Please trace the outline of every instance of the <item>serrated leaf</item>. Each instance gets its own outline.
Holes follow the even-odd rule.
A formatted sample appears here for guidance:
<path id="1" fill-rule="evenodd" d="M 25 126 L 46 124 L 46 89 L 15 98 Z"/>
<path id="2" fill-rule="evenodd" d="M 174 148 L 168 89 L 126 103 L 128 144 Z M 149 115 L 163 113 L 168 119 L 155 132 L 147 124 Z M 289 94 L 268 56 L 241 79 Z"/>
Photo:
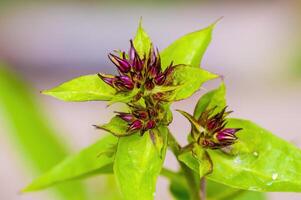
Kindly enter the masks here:
<path id="1" fill-rule="evenodd" d="M 300 149 L 285 141 L 273 135 L 273 134 L 250 121 L 239 119 L 228 119 L 228 127 L 239 127 L 243 129 L 237 134 L 239 140 L 233 147 L 233 151 L 236 155 L 228 155 L 219 151 L 209 151 L 214 167 L 213 173 L 207 177 L 213 180 L 237 188 L 249 190 L 265 192 L 272 191 L 301 192 L 301 153 Z"/>
<path id="2" fill-rule="evenodd" d="M 141 199 L 146 200 L 153 200 L 155 196 L 156 180 L 160 173 L 165 157 L 167 141 L 164 139 L 164 148 L 162 156 L 160 154 L 154 144 L 147 131 L 143 136 L 136 134 L 131 136 L 119 138 L 118 146 L 115 158 L 114 167 L 114 173 L 121 192 L 125 200 Z M 160 134 L 167 136 L 167 131 L 168 131 L 166 127 L 159 127 Z"/>
<path id="3" fill-rule="evenodd" d="M 7 134 L 13 145 L 17 150 L 19 158 L 22 160 L 22 167 L 36 173 L 42 173 L 48 170 L 56 164 L 68 154 L 68 149 L 66 144 L 62 144 L 55 131 L 51 127 L 48 121 L 43 114 L 41 109 L 38 105 L 26 84 L 19 79 L 17 75 L 6 70 L 6 69 L 10 67 L 0 64 L 0 115 L 2 115 L 4 120 L 1 125 L 6 125 L 11 128 L 3 133 Z M 54 188 L 57 193 L 57 198 L 63 200 L 79 200 L 86 199 L 85 188 L 78 182 L 75 181 L 62 184 Z"/>
<path id="4" fill-rule="evenodd" d="M 129 132 L 128 129 L 129 126 L 127 122 L 123 120 L 119 117 L 115 116 L 116 117 L 113 117 L 109 123 L 99 126 L 96 127 L 99 128 L 109 132 L 114 135 L 118 137 L 127 136 L 135 133 L 133 132 Z"/>
<path id="5" fill-rule="evenodd" d="M 112 99 L 115 95 L 116 90 L 104 82 L 96 75 L 86 75 L 84 76 L 78 77 L 69 81 L 66 82 L 52 89 L 42 91 L 43 94 L 49 95 L 61 100 L 66 101 L 100 101 L 102 100 L 107 101 Z"/>
<path id="6" fill-rule="evenodd" d="M 220 86 L 218 88 L 211 91 L 203 95 L 198 101 L 194 110 L 194 116 L 197 120 L 200 117 L 201 113 L 208 109 L 215 108 L 213 107 L 217 108 L 213 111 L 216 113 L 220 112 L 226 105 L 226 98 L 225 100 L 226 94 L 226 88 L 224 83 L 222 82 Z"/>
<path id="7" fill-rule="evenodd" d="M 113 162 L 116 149 L 117 142 L 117 138 L 111 135 L 110 135 L 100 140 L 96 143 L 82 150 L 78 153 L 67 158 L 60 163 L 55 166 L 47 172 L 36 179 L 22 191 L 27 192 L 32 191 L 39 190 L 59 183 L 86 176 L 88 176 L 97 172 L 97 174 L 109 172 Z"/>
<path id="8" fill-rule="evenodd" d="M 173 61 L 174 64 L 183 64 L 198 68 L 200 67 L 200 63 L 205 52 L 211 40 L 211 35 L 215 24 L 213 24 L 206 28 L 195 32 L 190 33 L 181 37 L 165 49 L 160 53 L 161 57 L 162 68 L 164 69 Z"/>
<path id="9" fill-rule="evenodd" d="M 182 67 L 175 68 L 174 75 L 174 84 L 181 86 L 177 89 L 176 89 L 174 93 L 175 93 L 174 100 L 181 100 L 189 97 L 193 94 L 198 90 L 200 89 L 201 85 L 207 81 L 217 78 L 218 76 L 207 71 L 202 69 L 190 67 L 188 66 L 180 66 Z"/>
<path id="10" fill-rule="evenodd" d="M 147 55 L 148 55 L 149 52 L 151 47 L 151 40 L 148 35 L 145 31 L 142 26 L 142 20 L 140 20 L 137 30 L 135 38 L 134 37 L 133 43 L 135 48 L 138 53 L 138 55 L 142 58 Z"/>

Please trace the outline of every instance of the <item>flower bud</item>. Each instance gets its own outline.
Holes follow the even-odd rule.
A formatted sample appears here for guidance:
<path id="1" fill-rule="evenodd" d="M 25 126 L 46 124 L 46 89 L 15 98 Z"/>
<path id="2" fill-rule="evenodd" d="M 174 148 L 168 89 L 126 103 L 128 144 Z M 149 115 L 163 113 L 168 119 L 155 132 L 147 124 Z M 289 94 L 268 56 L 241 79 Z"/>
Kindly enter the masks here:
<path id="1" fill-rule="evenodd" d="M 143 63 L 138 54 L 136 54 L 134 59 L 133 62 L 133 67 L 135 72 L 141 72 L 143 68 Z"/>
<path id="2" fill-rule="evenodd" d="M 139 110 L 141 111 L 135 111 L 134 114 L 137 118 L 143 120 L 148 118 L 148 114 L 147 111 Z"/>
<path id="3" fill-rule="evenodd" d="M 134 88 L 134 84 L 131 78 L 127 76 L 120 76 L 118 77 L 121 82 L 122 83 L 123 83 L 126 88 L 131 90 L 132 89 Z"/>
<path id="4" fill-rule="evenodd" d="M 114 83 L 116 79 L 114 76 L 104 75 L 99 73 L 97 74 L 99 78 L 103 80 L 104 82 L 113 87 L 114 87 Z"/>
<path id="5" fill-rule="evenodd" d="M 151 66 L 149 70 L 149 72 L 148 72 L 150 77 L 154 78 L 158 75 L 159 71 L 159 69 L 155 66 Z"/>
<path id="6" fill-rule="evenodd" d="M 151 120 L 147 122 L 146 126 L 146 130 L 154 128 L 156 126 L 156 122 L 153 120 Z"/>
<path id="7" fill-rule="evenodd" d="M 119 114 L 117 116 L 124 120 L 124 121 L 128 122 L 132 122 L 134 120 L 134 116 L 132 114 L 120 112 L 116 112 Z"/>
<path id="8" fill-rule="evenodd" d="M 131 123 L 128 129 L 128 131 L 135 131 L 139 130 L 143 128 L 143 123 L 139 120 L 135 120 L 135 121 Z"/>
<path id="9" fill-rule="evenodd" d="M 121 73 L 126 73 L 130 71 L 131 67 L 130 63 L 125 59 L 122 59 L 116 56 L 117 55 L 109 54 L 108 56 L 111 61 L 115 64 Z"/>
<path id="10" fill-rule="evenodd" d="M 158 74 L 155 78 L 155 83 L 159 85 L 163 85 L 165 81 L 166 78 L 164 73 L 162 73 Z"/>
<path id="11" fill-rule="evenodd" d="M 131 39 L 130 42 L 131 46 L 129 52 L 129 57 L 130 61 L 133 61 L 135 57 L 136 53 L 136 51 L 134 47 L 133 42 Z"/>
<path id="12" fill-rule="evenodd" d="M 219 142 L 233 142 L 238 138 L 235 135 L 236 132 L 242 129 L 226 128 L 222 130 L 218 132 L 217 131 L 216 138 L 217 138 Z"/>

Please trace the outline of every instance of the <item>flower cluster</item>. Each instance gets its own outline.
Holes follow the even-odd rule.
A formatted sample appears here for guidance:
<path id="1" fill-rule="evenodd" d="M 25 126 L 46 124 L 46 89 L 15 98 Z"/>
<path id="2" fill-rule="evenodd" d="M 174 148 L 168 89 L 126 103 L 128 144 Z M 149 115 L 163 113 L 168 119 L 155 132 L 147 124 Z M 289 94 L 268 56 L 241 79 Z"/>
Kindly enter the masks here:
<path id="1" fill-rule="evenodd" d="M 226 117 L 233 111 L 226 111 L 226 106 L 222 111 L 217 113 L 218 114 L 213 114 L 216 108 L 206 110 L 202 113 L 198 119 L 196 119 L 192 116 L 184 111 L 179 111 L 192 123 L 192 136 L 193 140 L 203 147 L 206 148 L 214 149 L 226 147 L 234 144 L 237 139 L 236 133 L 242 129 L 240 128 L 226 128 Z"/>
<path id="2" fill-rule="evenodd" d="M 118 68 L 119 75 L 115 76 L 111 75 L 107 75 L 99 73 L 98 76 L 105 82 L 114 88 L 118 91 L 130 91 L 136 88 L 143 90 L 151 90 L 157 85 L 168 85 L 172 84 L 172 77 L 171 75 L 173 71 L 175 66 L 171 63 L 164 72 L 161 69 L 161 63 L 160 56 L 158 50 L 154 50 L 152 46 L 150 49 L 150 52 L 142 58 L 138 54 L 134 46 L 132 41 L 130 41 L 131 45 L 130 49 L 128 54 L 121 52 L 119 57 L 113 54 L 109 54 L 109 58 L 114 64 Z"/>
<path id="3" fill-rule="evenodd" d="M 156 86 L 165 87 L 173 86 L 173 72 L 176 66 L 172 63 L 163 71 L 161 67 L 161 61 L 159 51 L 151 47 L 149 52 L 147 52 L 142 58 L 138 53 L 134 46 L 132 41 L 129 41 L 131 45 L 128 54 L 125 52 L 120 52 L 119 56 L 113 54 L 109 54 L 109 58 L 117 68 L 118 72 L 118 75 L 107 75 L 99 73 L 98 76 L 107 84 L 116 89 L 117 92 L 129 92 L 136 89 L 139 90 L 131 102 L 127 103 L 130 109 L 130 113 L 116 112 L 118 116 L 129 124 L 127 132 L 134 132 L 139 131 L 142 135 L 146 131 L 155 128 L 163 119 L 166 113 L 161 105 L 165 102 L 169 101 L 169 97 L 172 92 L 172 89 L 162 91 L 159 89 L 153 90 Z M 145 106 L 141 106 L 138 102 L 142 97 Z"/>
<path id="4" fill-rule="evenodd" d="M 128 132 L 141 131 L 141 134 L 144 134 L 145 131 L 149 130 L 154 128 L 159 121 L 160 120 L 158 117 L 158 113 L 154 108 L 150 107 L 151 108 L 136 107 L 132 107 L 131 112 L 132 113 L 116 112 L 119 115 L 116 115 L 125 121 L 129 124 L 128 131 L 127 129 Z"/>

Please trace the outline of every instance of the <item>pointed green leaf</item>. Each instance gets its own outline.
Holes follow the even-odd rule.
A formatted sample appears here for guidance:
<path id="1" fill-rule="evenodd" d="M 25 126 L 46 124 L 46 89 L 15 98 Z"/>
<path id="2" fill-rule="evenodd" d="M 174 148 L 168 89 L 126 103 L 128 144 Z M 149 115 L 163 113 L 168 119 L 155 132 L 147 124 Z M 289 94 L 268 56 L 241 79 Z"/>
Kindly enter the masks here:
<path id="1" fill-rule="evenodd" d="M 96 143 L 84 149 L 78 153 L 65 159 L 47 172 L 36 179 L 22 191 L 26 192 L 33 191 L 42 189 L 51 186 L 55 184 L 90 175 L 96 172 L 99 173 L 104 173 L 108 171 L 112 165 L 114 159 L 114 155 L 116 150 L 117 138 L 111 135 L 110 135 L 100 140 Z"/>
<path id="2" fill-rule="evenodd" d="M 136 95 L 138 94 L 139 90 L 140 89 L 135 88 L 134 89 L 128 92 L 118 92 L 110 99 L 109 104 L 110 105 L 111 105 L 118 102 L 127 103 L 131 102 Z"/>
<path id="3" fill-rule="evenodd" d="M 118 137 L 127 136 L 135 133 L 131 132 L 128 132 L 127 130 L 129 126 L 127 122 L 123 120 L 119 117 L 115 116 L 116 117 L 113 117 L 109 123 L 100 126 L 96 126 L 99 128 L 109 132 L 114 135 Z"/>
<path id="4" fill-rule="evenodd" d="M 142 26 L 142 20 L 140 20 L 139 25 L 137 29 L 136 35 L 133 41 L 134 45 L 135 48 L 141 58 L 142 58 L 149 53 L 151 46 L 151 40 L 148 35 L 145 31 Z"/>
<path id="5" fill-rule="evenodd" d="M 110 86 L 104 82 L 96 75 L 85 75 L 87 76 L 82 76 L 71 80 L 64 83 L 52 89 L 43 91 L 42 93 L 48 95 L 52 96 L 58 99 L 65 101 L 91 101 L 110 100 L 114 97 L 115 93 L 115 89 L 114 89 Z"/>
<path id="6" fill-rule="evenodd" d="M 216 113 L 221 111 L 226 105 L 226 98 L 225 100 L 226 94 L 226 88 L 224 83 L 222 82 L 220 86 L 218 88 L 207 93 L 202 96 L 197 103 L 194 112 L 194 116 L 197 120 L 200 117 L 201 113 L 208 109 L 210 109 L 216 107 L 215 111 Z"/>
<path id="7" fill-rule="evenodd" d="M 162 68 L 164 69 L 173 61 L 174 64 L 183 64 L 198 68 L 200 67 L 200 63 L 205 52 L 211 40 L 211 35 L 215 24 L 213 24 L 206 28 L 195 32 L 193 32 L 183 36 L 174 42 L 169 46 L 161 52 Z"/>
<path id="8" fill-rule="evenodd" d="M 228 122 L 228 127 L 237 127 L 244 128 L 237 134 L 239 139 L 237 143 L 233 147 L 232 151 L 236 155 L 228 155 L 219 151 L 209 151 L 214 167 L 213 173 L 207 177 L 213 180 L 234 187 L 248 190 L 259 191 L 276 191 L 297 192 L 301 192 L 301 150 L 289 143 L 275 136 L 270 132 L 251 122 L 246 120 L 236 119 L 230 119 Z"/>
<path id="9" fill-rule="evenodd" d="M 50 126 L 49 122 L 42 113 L 42 109 L 38 106 L 27 85 L 23 81 L 19 80 L 15 73 L 11 73 L 6 70 L 7 66 L 0 65 L 0 118 L 6 119 L 2 123 L 6 124 L 10 128 L 5 132 L 11 140 L 19 155 L 18 155 L 23 162 L 22 168 L 31 169 L 31 172 L 38 173 L 43 173 L 56 164 L 68 154 L 67 145 L 61 143 L 61 141 L 54 130 Z M 72 181 L 74 182 L 64 183 L 54 188 L 58 191 L 58 199 L 65 200 L 80 200 L 87 199 L 83 185 L 78 182 Z"/>
<path id="10" fill-rule="evenodd" d="M 198 90 L 200 89 L 201 85 L 207 81 L 217 78 L 218 76 L 202 69 L 190 67 L 188 66 L 183 66 L 175 68 L 174 75 L 174 85 L 179 85 L 180 87 L 179 88 L 175 90 L 174 95 L 175 93 L 174 100 L 181 100 L 189 97 L 193 94 Z"/>
<path id="11" fill-rule="evenodd" d="M 148 200 L 153 200 L 155 196 L 156 182 L 158 176 L 159 176 L 165 157 L 167 141 L 167 133 L 168 131 L 166 127 L 159 127 L 158 130 L 164 137 L 164 144 L 162 156 L 160 154 L 155 145 L 154 145 L 149 133 L 147 132 L 142 136 L 137 134 L 127 137 L 123 137 L 119 139 L 118 146 L 115 158 L 114 167 L 114 173 L 124 199 L 127 200 L 139 199 Z"/>

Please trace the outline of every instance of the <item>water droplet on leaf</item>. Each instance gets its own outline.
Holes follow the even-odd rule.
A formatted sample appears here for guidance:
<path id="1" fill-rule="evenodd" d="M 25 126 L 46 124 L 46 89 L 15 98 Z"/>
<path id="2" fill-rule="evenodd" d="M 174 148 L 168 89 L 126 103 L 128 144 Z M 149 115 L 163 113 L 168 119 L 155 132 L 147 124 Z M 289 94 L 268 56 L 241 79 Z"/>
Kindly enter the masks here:
<path id="1" fill-rule="evenodd" d="M 275 173 L 273 174 L 272 175 L 272 179 L 275 180 L 277 179 L 278 175 L 279 174 Z"/>

